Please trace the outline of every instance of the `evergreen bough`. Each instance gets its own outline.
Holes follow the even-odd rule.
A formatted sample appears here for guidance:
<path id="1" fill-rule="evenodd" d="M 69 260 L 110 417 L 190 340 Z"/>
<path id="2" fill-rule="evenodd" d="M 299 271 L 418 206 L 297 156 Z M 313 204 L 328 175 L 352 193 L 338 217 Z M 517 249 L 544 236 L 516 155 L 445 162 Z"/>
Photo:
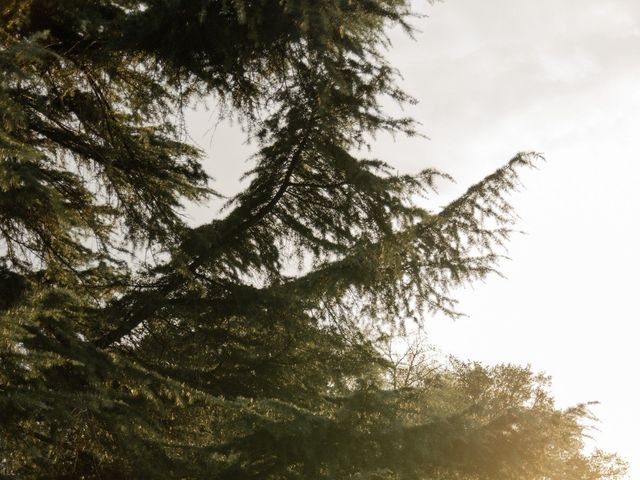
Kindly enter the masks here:
<path id="1" fill-rule="evenodd" d="M 520 154 L 438 212 L 420 207 L 416 200 L 430 194 L 440 173 L 428 169 L 416 175 L 397 175 L 387 163 L 357 156 L 376 133 L 416 134 L 412 119 L 389 117 L 379 105 L 387 97 L 401 103 L 413 101 L 394 84 L 397 74 L 385 57 L 386 28 L 399 25 L 411 33 L 409 2 L 398 0 L 4 0 L 0 6 L 0 472 L 3 478 L 94 479 L 114 478 L 247 479 L 605 479 L 618 477 L 624 466 L 613 456 L 582 452 L 587 407 L 558 410 L 547 392 L 546 379 L 514 366 L 487 367 L 456 362 L 441 368 L 417 368 L 416 362 L 386 358 L 382 346 L 407 319 L 438 311 L 457 315 L 450 289 L 493 272 L 514 220 L 506 195 L 517 186 L 517 172 L 535 161 L 535 154 Z M 258 147 L 248 187 L 229 202 L 223 215 L 197 227 L 189 227 L 180 215 L 185 201 L 203 201 L 214 195 L 202 166 L 203 153 L 185 141 L 183 111 L 203 98 L 213 98 L 224 113 L 238 119 Z"/>

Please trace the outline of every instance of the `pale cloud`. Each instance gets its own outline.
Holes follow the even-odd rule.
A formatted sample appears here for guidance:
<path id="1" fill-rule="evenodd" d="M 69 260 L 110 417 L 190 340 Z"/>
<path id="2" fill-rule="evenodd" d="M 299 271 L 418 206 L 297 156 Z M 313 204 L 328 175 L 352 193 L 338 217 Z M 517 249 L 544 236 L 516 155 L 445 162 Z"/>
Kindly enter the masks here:
<path id="1" fill-rule="evenodd" d="M 593 1 L 449 0 L 430 9 L 430 16 L 416 45 L 399 39 L 401 68 L 405 73 L 407 89 L 422 101 L 414 111 L 432 140 L 425 145 L 399 143 L 379 146 L 382 158 L 413 157 L 415 163 L 404 162 L 410 169 L 425 161 L 451 172 L 459 181 L 459 189 L 496 168 L 518 150 L 540 150 L 549 162 L 525 178 L 526 191 L 514 198 L 528 235 L 514 239 L 508 254 L 514 259 L 503 266 L 509 281 L 494 278 L 461 294 L 462 308 L 470 317 L 453 323 L 445 319 L 428 319 L 433 341 L 445 350 L 470 358 L 493 362 L 529 363 L 555 377 L 555 393 L 562 405 L 589 400 L 603 401 L 596 411 L 603 421 L 594 435 L 599 446 L 621 452 L 632 464 L 632 476 L 640 473 L 640 463 L 634 426 L 640 424 L 637 408 L 638 388 L 634 383 L 639 324 L 635 272 L 640 271 L 640 194 L 636 188 L 640 180 L 640 136 L 636 133 L 640 120 L 640 2 L 633 0 Z"/>
<path id="2" fill-rule="evenodd" d="M 538 172 L 526 176 L 527 190 L 514 199 L 529 235 L 514 239 L 509 253 L 513 260 L 503 266 L 509 280 L 492 279 L 461 294 L 462 308 L 470 317 L 453 323 L 446 319 L 427 319 L 435 343 L 447 351 L 480 361 L 529 363 L 555 377 L 555 392 L 562 406 L 591 399 L 603 401 L 596 411 L 603 421 L 594 435 L 599 446 L 618 451 L 630 461 L 636 476 L 640 465 L 634 426 L 640 423 L 636 402 L 639 392 L 635 384 L 636 344 L 639 335 L 634 273 L 640 269 L 640 229 L 639 168 L 640 75 L 638 23 L 640 3 L 632 1 L 596 2 L 451 0 L 433 8 L 417 44 L 397 38 L 398 49 L 391 54 L 405 74 L 405 85 L 421 102 L 412 112 L 421 120 L 431 142 L 408 141 L 384 142 L 376 146 L 375 154 L 411 171 L 432 164 L 454 174 L 460 184 L 444 191 L 449 197 L 504 162 L 516 151 L 531 149 L 544 152 L 549 160 Z"/>

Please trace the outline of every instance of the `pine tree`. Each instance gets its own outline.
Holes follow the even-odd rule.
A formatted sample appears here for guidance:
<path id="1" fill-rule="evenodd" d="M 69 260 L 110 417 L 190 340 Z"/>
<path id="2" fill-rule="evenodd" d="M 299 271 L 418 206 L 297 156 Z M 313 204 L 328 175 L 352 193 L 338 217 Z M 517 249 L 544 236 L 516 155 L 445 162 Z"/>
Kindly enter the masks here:
<path id="1" fill-rule="evenodd" d="M 457 362 L 443 368 L 411 371 L 411 384 L 392 381 L 404 364 L 386 359 L 382 345 L 407 319 L 438 311 L 457 315 L 451 289 L 494 272 L 514 217 L 506 196 L 518 185 L 518 170 L 535 162 L 535 154 L 520 154 L 438 212 L 419 207 L 417 199 L 432 194 L 440 173 L 429 169 L 414 175 L 397 175 L 388 163 L 358 155 L 375 133 L 416 134 L 413 120 L 388 116 L 379 104 L 385 96 L 403 104 L 413 100 L 395 85 L 397 73 L 385 58 L 386 28 L 399 25 L 411 33 L 409 2 L 402 0 L 5 0 L 0 7 L 0 473 L 6 478 L 357 479 L 613 479 L 624 469 L 614 456 L 581 452 L 587 408 L 556 409 L 542 378 L 515 366 L 485 367 Z M 215 194 L 202 167 L 203 153 L 184 141 L 183 111 L 203 98 L 213 98 L 225 113 L 237 119 L 258 147 L 248 187 L 228 203 L 225 213 L 198 227 L 188 227 L 181 214 L 186 201 L 203 201 Z"/>

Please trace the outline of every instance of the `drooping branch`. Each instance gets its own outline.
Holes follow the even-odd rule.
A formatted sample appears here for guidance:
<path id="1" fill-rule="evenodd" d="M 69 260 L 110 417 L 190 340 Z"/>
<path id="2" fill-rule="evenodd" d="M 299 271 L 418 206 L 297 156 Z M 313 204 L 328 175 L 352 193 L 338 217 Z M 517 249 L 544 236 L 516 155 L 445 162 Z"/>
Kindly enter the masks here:
<path id="1" fill-rule="evenodd" d="M 194 256 L 194 260 L 189 264 L 190 272 L 195 273 L 200 266 L 214 258 L 223 249 L 266 218 L 286 193 L 290 185 L 290 180 L 293 173 L 302 160 L 311 130 L 307 128 L 290 156 L 288 165 L 278 188 L 272 197 L 261 206 L 259 200 L 242 204 L 233 211 L 223 220 L 215 224 L 215 230 L 207 235 L 207 247 L 201 255 Z M 118 342 L 131 333 L 140 325 L 154 316 L 156 308 L 163 303 L 151 301 L 149 297 L 160 298 L 167 298 L 182 287 L 185 279 L 181 276 L 173 275 L 166 279 L 158 290 L 153 289 L 140 292 L 134 292 L 134 296 L 140 296 L 143 300 L 136 302 L 127 309 L 127 315 L 120 321 L 118 326 L 94 341 L 95 345 L 101 348 L 106 348 Z M 117 303 L 126 303 L 126 296 Z M 143 308 L 135 307 L 141 303 Z"/>
<path id="2" fill-rule="evenodd" d="M 310 133 L 308 128 L 291 156 L 289 164 L 279 187 L 271 199 L 256 212 L 248 216 L 244 217 L 245 213 L 253 209 L 251 205 L 242 206 L 230 214 L 228 218 L 242 218 L 241 224 L 235 226 L 231 226 L 228 231 L 224 231 L 224 226 L 220 226 L 222 231 L 218 237 L 222 239 L 230 239 L 239 237 L 244 232 L 256 225 L 266 217 L 278 203 L 291 185 L 290 180 L 294 171 L 301 161 Z"/>
<path id="3" fill-rule="evenodd" d="M 364 243 L 357 249 L 339 259 L 327 263 L 304 275 L 283 283 L 255 289 L 254 298 L 261 298 L 267 293 L 297 298 L 304 307 L 312 309 L 328 298 L 339 301 L 350 288 L 363 292 L 396 288 L 401 295 L 417 294 L 428 308 L 456 315 L 451 306 L 453 301 L 447 293 L 450 287 L 495 271 L 496 254 L 481 252 L 485 243 L 498 241 L 509 232 L 509 213 L 495 212 L 492 218 L 497 224 L 494 229 L 483 229 L 471 219 L 482 206 L 483 202 L 500 203 L 504 195 L 517 186 L 518 167 L 532 166 L 539 155 L 526 153 L 517 155 L 506 165 L 469 188 L 466 192 L 439 212 L 402 231 L 395 232 L 378 241 Z M 103 348 L 113 345 L 128 335 L 142 323 L 152 320 L 157 312 L 153 298 L 172 298 L 182 285 L 180 278 L 165 279 L 160 288 L 137 293 L 141 298 L 130 307 L 127 319 L 94 343 Z M 279 195 L 266 204 L 252 219 L 258 221 L 266 216 L 275 203 L 286 191 L 286 181 L 278 189 Z M 241 313 L 233 310 L 233 291 L 228 291 L 226 300 L 218 300 L 228 307 L 227 314 Z M 450 241 L 451 228 L 456 236 L 468 235 L 467 245 Z M 303 150 L 298 147 L 287 169 L 288 176 L 293 170 L 295 161 Z M 492 212 L 482 211 L 486 216 Z M 145 308 L 135 308 L 139 304 Z M 500 192 L 497 198 L 494 192 Z"/>

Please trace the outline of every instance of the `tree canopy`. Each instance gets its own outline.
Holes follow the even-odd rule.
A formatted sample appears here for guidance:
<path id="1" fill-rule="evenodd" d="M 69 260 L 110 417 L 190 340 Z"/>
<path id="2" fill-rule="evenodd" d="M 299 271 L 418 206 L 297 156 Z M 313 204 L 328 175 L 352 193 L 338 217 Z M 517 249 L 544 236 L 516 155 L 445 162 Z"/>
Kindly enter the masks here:
<path id="1" fill-rule="evenodd" d="M 458 361 L 428 369 L 418 353 L 385 355 L 384 344 L 409 320 L 436 311 L 457 315 L 452 289 L 493 272 L 514 223 L 508 195 L 518 185 L 518 170 L 535 162 L 536 154 L 521 153 L 438 212 L 421 207 L 421 198 L 434 196 L 434 183 L 444 175 L 430 168 L 416 174 L 396 174 L 390 163 L 360 155 L 370 138 L 381 133 L 416 135 L 413 119 L 390 117 L 380 105 L 389 99 L 405 104 L 413 100 L 396 85 L 397 73 L 386 57 L 387 29 L 397 25 L 411 32 L 408 0 L 4 0 L 0 8 L 0 473 L 6 478 L 355 479 L 612 479 L 624 470 L 615 456 L 582 451 L 588 408 L 556 409 L 545 378 L 516 366 L 487 367 Z M 184 111 L 206 97 L 239 122 L 258 147 L 244 189 L 206 223 L 189 227 L 183 216 L 185 201 L 205 201 L 216 194 L 202 165 L 205 154 L 185 139 Z"/>

